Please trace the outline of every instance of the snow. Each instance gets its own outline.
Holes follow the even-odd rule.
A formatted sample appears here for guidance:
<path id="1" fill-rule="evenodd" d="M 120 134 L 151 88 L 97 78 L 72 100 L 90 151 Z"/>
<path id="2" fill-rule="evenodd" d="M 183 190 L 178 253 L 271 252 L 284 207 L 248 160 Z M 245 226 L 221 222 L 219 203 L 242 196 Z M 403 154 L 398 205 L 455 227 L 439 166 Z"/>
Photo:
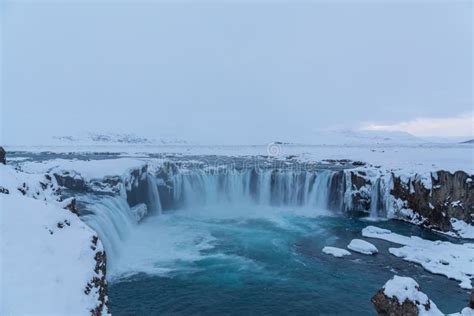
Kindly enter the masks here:
<path id="1" fill-rule="evenodd" d="M 452 218 L 451 220 L 451 224 L 456 234 L 462 238 L 465 238 L 474 239 L 474 226 L 467 223 L 461 220 L 456 219 Z"/>
<path id="2" fill-rule="evenodd" d="M 323 253 L 331 255 L 335 257 L 343 257 L 351 254 L 350 252 L 344 249 L 333 247 L 327 246 L 322 249 L 322 251 Z"/>
<path id="3" fill-rule="evenodd" d="M 9 194 L 0 194 L 1 215 L 0 228 L 1 233 L 0 252 L 1 279 L 0 284 L 0 314 L 5 315 L 41 314 L 46 315 L 90 315 L 90 310 L 95 308 L 99 302 L 99 295 L 94 287 L 88 296 L 84 291 L 88 283 L 95 277 L 102 277 L 101 272 L 94 272 L 96 262 L 94 258 L 97 251 L 104 251 L 99 240 L 95 250 L 91 248 L 93 237 L 97 235 L 74 214 L 60 207 L 60 203 L 55 202 L 56 197 L 50 196 L 48 192 L 36 199 L 36 176 L 21 173 L 8 166 L 0 165 L 0 186 L 9 190 Z M 18 184 L 26 181 L 26 196 L 17 190 Z"/>
<path id="4" fill-rule="evenodd" d="M 468 307 L 464 308 L 460 313 L 455 314 L 451 314 L 451 315 L 455 316 L 453 315 L 468 316 L 474 316 L 474 309 L 472 309 Z"/>
<path id="5" fill-rule="evenodd" d="M 360 253 L 370 255 L 378 253 L 378 251 L 376 247 L 372 244 L 366 241 L 359 239 L 353 239 L 347 247 L 352 250 Z"/>
<path id="6" fill-rule="evenodd" d="M 401 248 L 389 248 L 390 253 L 407 261 L 416 263 L 421 265 L 429 272 L 446 276 L 446 277 L 460 281 L 460 287 L 467 289 L 472 289 L 471 280 L 474 276 L 474 243 L 455 244 L 448 242 L 425 240 L 415 236 L 408 237 L 394 233 L 389 230 L 380 228 L 373 226 L 368 226 L 362 230 L 362 236 L 370 238 L 376 238 L 403 245 Z"/>
<path id="7" fill-rule="evenodd" d="M 417 282 L 411 278 L 408 277 L 394 276 L 391 280 L 387 281 L 383 288 L 384 294 L 391 298 L 395 297 L 401 305 L 404 301 L 408 300 L 414 303 L 417 307 L 420 315 L 428 315 L 432 316 L 439 315 L 444 315 L 437 307 L 433 301 L 429 300 L 426 294 L 425 294 L 419 290 L 419 286 Z M 424 305 L 428 304 L 430 305 L 430 309 L 427 311 Z"/>
<path id="8" fill-rule="evenodd" d="M 84 180 L 89 181 L 95 179 L 102 179 L 108 176 L 120 176 L 125 174 L 132 169 L 137 169 L 144 166 L 148 163 L 144 160 L 129 158 L 118 158 L 116 159 L 90 160 L 66 159 L 56 159 L 39 162 L 27 162 L 20 164 L 22 170 L 32 173 L 46 173 L 51 172 L 60 173 L 73 171 L 80 175 Z"/>

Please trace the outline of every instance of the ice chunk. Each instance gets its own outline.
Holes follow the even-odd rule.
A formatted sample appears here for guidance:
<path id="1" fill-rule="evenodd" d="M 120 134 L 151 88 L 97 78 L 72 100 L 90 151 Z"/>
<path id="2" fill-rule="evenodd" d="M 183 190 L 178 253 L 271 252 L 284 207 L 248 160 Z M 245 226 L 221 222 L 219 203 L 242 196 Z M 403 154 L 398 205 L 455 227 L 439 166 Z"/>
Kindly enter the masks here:
<path id="1" fill-rule="evenodd" d="M 352 250 L 360 253 L 370 255 L 378 253 L 378 251 L 376 247 L 372 244 L 366 241 L 359 239 L 353 239 L 347 247 Z"/>
<path id="2" fill-rule="evenodd" d="M 322 249 L 323 253 L 331 255 L 335 257 L 343 257 L 351 254 L 350 252 L 344 249 L 342 249 L 340 248 L 327 246 Z"/>

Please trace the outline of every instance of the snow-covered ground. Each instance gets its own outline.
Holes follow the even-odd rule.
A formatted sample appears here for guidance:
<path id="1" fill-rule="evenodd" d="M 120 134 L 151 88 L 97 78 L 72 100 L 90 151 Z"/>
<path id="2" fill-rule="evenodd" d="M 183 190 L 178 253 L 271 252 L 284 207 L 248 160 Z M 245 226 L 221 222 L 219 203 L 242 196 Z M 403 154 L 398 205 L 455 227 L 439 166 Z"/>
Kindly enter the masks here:
<path id="1" fill-rule="evenodd" d="M 99 279 L 103 278 L 103 272 L 97 266 L 96 254 L 103 251 L 102 243 L 96 238 L 97 234 L 70 211 L 63 208 L 65 202 L 58 201 L 54 179 L 49 179 L 43 175 L 26 174 L 15 170 L 11 167 L 0 164 L 0 200 L 1 210 L 0 233 L 1 240 L 0 245 L 0 315 L 88 315 L 101 304 L 98 288 L 91 284 L 94 278 Z"/>
<path id="2" fill-rule="evenodd" d="M 409 237 L 394 233 L 389 230 L 380 228 L 373 226 L 368 226 L 361 231 L 364 237 L 381 239 L 398 244 L 403 245 L 403 247 L 397 248 L 389 248 L 389 252 L 394 255 L 408 261 L 420 264 L 427 270 L 433 273 L 443 275 L 449 278 L 460 281 L 460 287 L 467 289 L 472 289 L 471 280 L 474 276 L 474 243 L 455 244 L 448 242 L 427 240 L 414 236 Z"/>

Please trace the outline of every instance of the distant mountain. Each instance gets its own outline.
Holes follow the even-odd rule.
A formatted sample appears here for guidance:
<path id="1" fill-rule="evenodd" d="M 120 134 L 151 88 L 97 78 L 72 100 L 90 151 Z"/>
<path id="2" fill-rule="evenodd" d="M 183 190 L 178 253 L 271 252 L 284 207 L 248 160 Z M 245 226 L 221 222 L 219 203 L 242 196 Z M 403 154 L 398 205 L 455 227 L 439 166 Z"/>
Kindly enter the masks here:
<path id="1" fill-rule="evenodd" d="M 53 137 L 54 141 L 61 144 L 90 145 L 183 145 L 188 144 L 185 140 L 174 138 L 163 138 L 157 139 L 138 136 L 134 134 L 106 133 L 87 133 L 79 136 L 57 136 Z"/>
<path id="2" fill-rule="evenodd" d="M 315 144 L 338 145 L 366 145 L 389 144 L 416 144 L 427 143 L 427 141 L 405 132 L 385 131 L 355 130 L 349 130 L 346 129 L 342 130 L 337 130 L 321 131 L 311 135 L 311 143 Z"/>
<path id="3" fill-rule="evenodd" d="M 466 141 L 460 142 L 463 144 L 474 144 L 474 139 L 471 139 Z"/>

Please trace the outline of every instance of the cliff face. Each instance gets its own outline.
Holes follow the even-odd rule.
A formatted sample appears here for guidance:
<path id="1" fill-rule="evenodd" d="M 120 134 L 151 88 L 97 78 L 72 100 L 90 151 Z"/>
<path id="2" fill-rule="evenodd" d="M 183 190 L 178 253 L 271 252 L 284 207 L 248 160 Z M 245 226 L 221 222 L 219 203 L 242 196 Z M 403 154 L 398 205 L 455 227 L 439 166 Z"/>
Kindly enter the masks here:
<path id="1" fill-rule="evenodd" d="M 365 170 L 346 170 L 345 177 L 347 182 L 345 203 L 344 207 L 346 211 L 371 211 L 375 208 L 379 215 L 400 219 L 440 231 L 456 233 L 458 227 L 453 227 L 457 220 L 468 226 L 474 224 L 474 177 L 462 171 L 452 173 L 442 170 L 432 173 L 428 178 L 418 175 L 406 176 L 380 171 L 373 173 L 374 169 Z M 466 238 L 474 238 L 469 236 Z"/>
<path id="2" fill-rule="evenodd" d="M 446 171 L 438 171 L 431 174 L 431 186 L 426 187 L 423 181 L 414 177 L 404 181 L 399 177 L 392 175 L 393 181 L 393 187 L 390 192 L 394 198 L 403 200 L 405 204 L 405 208 L 413 210 L 414 214 L 406 214 L 401 216 L 409 220 L 418 222 L 422 225 L 428 227 L 447 232 L 453 230 L 452 219 L 461 220 L 468 224 L 473 224 L 474 202 L 474 181 L 473 177 L 461 171 L 456 172 L 453 174 Z"/>

